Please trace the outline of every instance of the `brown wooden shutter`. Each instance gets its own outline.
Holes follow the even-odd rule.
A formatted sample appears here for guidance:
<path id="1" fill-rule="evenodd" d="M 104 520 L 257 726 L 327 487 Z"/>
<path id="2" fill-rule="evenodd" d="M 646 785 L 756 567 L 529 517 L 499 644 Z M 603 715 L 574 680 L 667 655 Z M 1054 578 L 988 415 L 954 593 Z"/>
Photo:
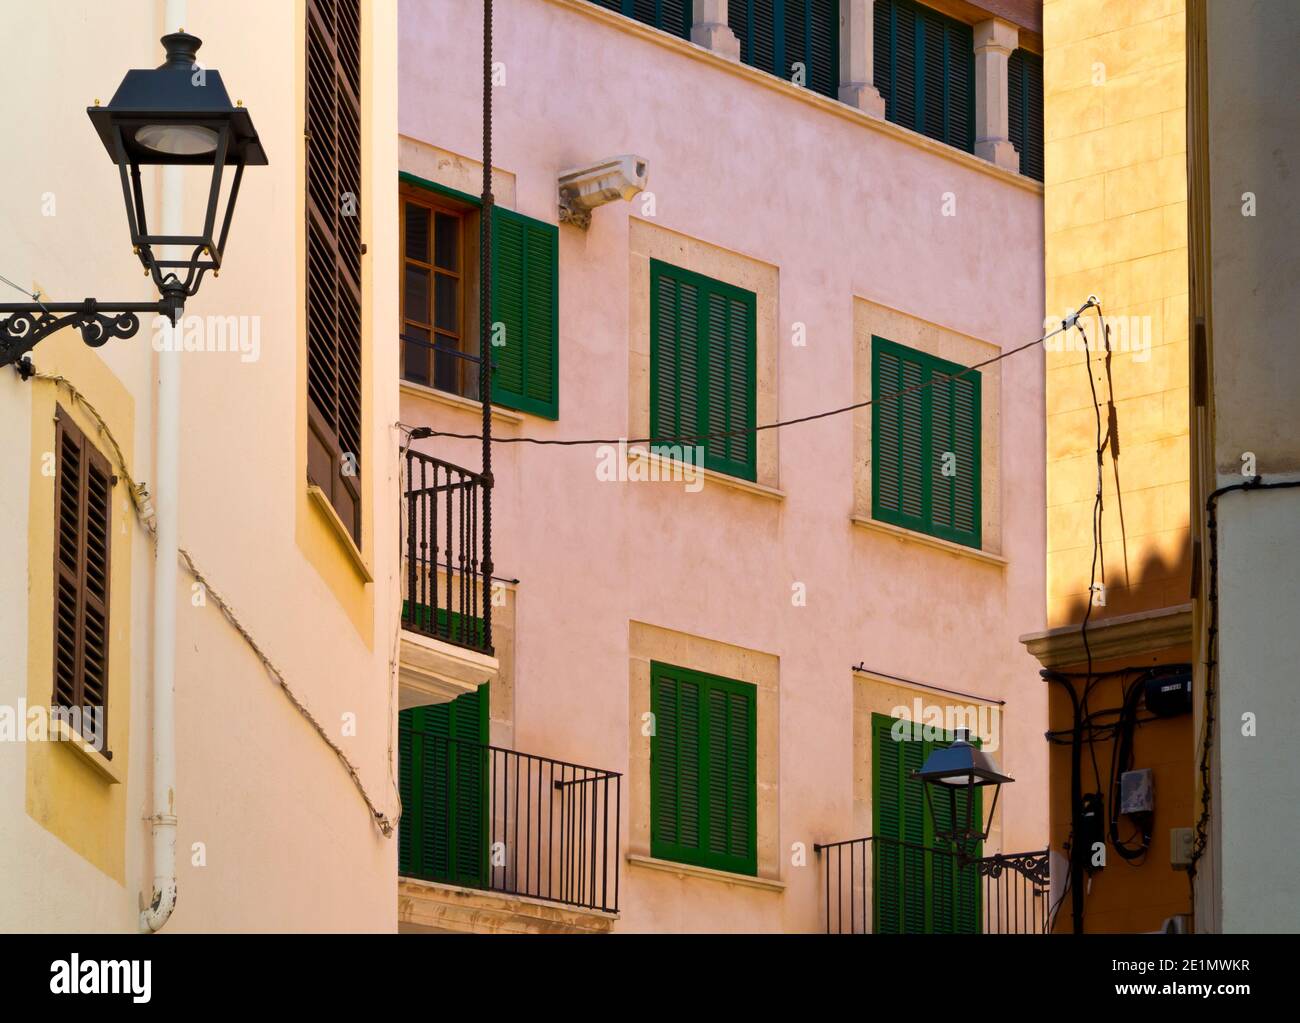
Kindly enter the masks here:
<path id="1" fill-rule="evenodd" d="M 108 463 L 61 407 L 56 407 L 56 458 L 53 707 L 93 708 L 99 712 L 98 720 L 84 713 L 80 724 L 83 738 L 106 743 L 108 695 L 109 596 L 111 553 L 111 491 L 115 480 Z"/>
<path id="2" fill-rule="evenodd" d="M 361 532 L 361 245 L 360 0 L 307 0 L 306 165 L 307 194 L 306 211 L 307 255 L 306 306 L 308 357 L 308 479 L 323 489 L 348 530 L 359 543 Z"/>

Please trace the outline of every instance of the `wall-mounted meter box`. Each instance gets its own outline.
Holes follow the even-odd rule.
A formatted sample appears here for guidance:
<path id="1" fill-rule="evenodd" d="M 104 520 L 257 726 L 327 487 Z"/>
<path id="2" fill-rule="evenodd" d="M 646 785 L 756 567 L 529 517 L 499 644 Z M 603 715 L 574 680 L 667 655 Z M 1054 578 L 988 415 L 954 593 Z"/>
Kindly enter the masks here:
<path id="1" fill-rule="evenodd" d="M 1154 782 L 1152 769 L 1139 769 L 1125 772 L 1120 777 L 1120 814 L 1130 814 L 1149 813 L 1154 811 Z"/>
<path id="2" fill-rule="evenodd" d="M 1145 683 L 1144 699 L 1148 711 L 1160 717 L 1170 717 L 1190 712 L 1192 708 L 1192 673 L 1190 667 L 1184 668 L 1180 666 L 1171 670 L 1165 670 L 1151 676 Z"/>

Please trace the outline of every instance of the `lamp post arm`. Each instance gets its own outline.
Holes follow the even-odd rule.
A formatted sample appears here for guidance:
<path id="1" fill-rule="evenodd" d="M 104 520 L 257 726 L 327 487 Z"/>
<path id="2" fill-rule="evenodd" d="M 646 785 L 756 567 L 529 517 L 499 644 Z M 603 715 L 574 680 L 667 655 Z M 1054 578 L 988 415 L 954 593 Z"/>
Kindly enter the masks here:
<path id="1" fill-rule="evenodd" d="M 0 367 L 16 363 L 41 341 L 51 334 L 66 327 L 78 327 L 84 341 L 89 347 L 100 347 L 113 338 L 128 339 L 136 335 L 140 326 L 139 314 L 165 315 L 175 323 L 183 310 L 183 296 L 171 291 L 153 302 L 100 302 L 93 298 L 73 303 L 0 303 Z"/>

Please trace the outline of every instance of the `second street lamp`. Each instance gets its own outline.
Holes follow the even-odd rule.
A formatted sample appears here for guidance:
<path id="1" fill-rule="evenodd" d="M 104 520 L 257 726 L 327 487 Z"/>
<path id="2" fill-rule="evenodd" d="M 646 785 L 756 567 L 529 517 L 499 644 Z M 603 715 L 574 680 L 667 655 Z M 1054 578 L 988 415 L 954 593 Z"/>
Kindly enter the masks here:
<path id="1" fill-rule="evenodd" d="M 0 366 L 16 363 L 25 376 L 23 357 L 47 335 L 68 326 L 78 327 L 86 344 L 97 348 L 113 338 L 131 338 L 140 328 L 139 314 L 164 315 L 176 325 L 188 298 L 196 293 L 207 270 L 219 271 L 245 165 L 267 165 L 268 162 L 247 109 L 232 104 L 218 71 L 197 67 L 196 58 L 201 40 L 179 31 L 162 37 L 167 60 L 157 69 L 128 71 L 108 106 L 90 106 L 87 113 L 110 157 L 118 167 L 133 249 L 161 295 L 156 302 L 102 302 L 93 298 L 71 303 L 0 304 Z M 202 166 L 212 168 L 203 225 L 189 234 L 153 234 L 148 227 L 141 178 L 142 165 Z M 162 246 L 176 246 L 189 251 L 185 258 L 164 258 L 154 248 Z M 218 218 L 225 169 L 234 168 L 225 208 Z"/>
<path id="2" fill-rule="evenodd" d="M 987 817 L 992 820 L 1001 786 L 1015 780 L 1001 773 L 992 756 L 978 749 L 968 741 L 968 731 L 959 728 L 953 743 L 946 747 L 934 749 L 920 768 L 910 777 L 924 783 L 936 837 L 950 841 L 956 846 L 959 858 L 966 858 L 968 848 L 985 839 L 988 833 L 983 824 L 983 813 L 976 819 L 976 790 L 993 786 L 993 798 Z"/>

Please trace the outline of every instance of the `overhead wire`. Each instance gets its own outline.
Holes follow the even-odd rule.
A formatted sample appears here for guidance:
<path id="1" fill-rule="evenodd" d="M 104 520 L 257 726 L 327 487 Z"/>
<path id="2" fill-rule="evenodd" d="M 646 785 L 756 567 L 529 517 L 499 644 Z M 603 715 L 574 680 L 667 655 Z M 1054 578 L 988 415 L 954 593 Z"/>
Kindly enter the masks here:
<path id="1" fill-rule="evenodd" d="M 932 386 L 937 378 L 932 378 L 896 391 L 838 407 L 785 420 L 728 430 L 691 435 L 636 438 L 547 438 L 528 436 L 491 438 L 493 444 L 527 444 L 558 447 L 626 444 L 681 445 L 728 439 L 817 421 L 904 397 Z M 1063 319 L 1060 325 L 1039 337 L 969 366 L 943 379 L 954 380 L 1044 343 L 1053 337 L 1077 325 L 1079 316 L 1089 308 L 1098 304 L 1096 298 L 1092 295 L 1075 312 Z M 439 430 L 428 427 L 408 427 L 414 440 L 436 437 L 452 439 L 482 440 L 482 435 Z"/>

